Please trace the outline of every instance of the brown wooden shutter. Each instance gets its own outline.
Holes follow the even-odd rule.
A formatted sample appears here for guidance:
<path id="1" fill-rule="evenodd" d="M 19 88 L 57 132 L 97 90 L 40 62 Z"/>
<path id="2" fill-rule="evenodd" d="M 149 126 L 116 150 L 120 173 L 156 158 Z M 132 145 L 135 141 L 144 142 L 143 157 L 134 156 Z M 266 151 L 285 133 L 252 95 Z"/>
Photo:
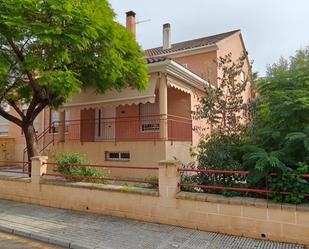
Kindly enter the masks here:
<path id="1" fill-rule="evenodd" d="M 81 110 L 81 132 L 80 130 L 81 136 L 81 142 L 94 142 L 95 140 L 95 109 L 88 109 L 86 110 Z"/>

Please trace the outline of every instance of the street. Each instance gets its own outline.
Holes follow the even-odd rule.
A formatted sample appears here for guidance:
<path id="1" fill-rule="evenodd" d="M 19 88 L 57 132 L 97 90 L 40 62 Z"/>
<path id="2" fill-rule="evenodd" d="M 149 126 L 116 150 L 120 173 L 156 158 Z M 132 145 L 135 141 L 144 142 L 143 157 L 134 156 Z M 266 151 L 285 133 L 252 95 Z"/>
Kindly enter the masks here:
<path id="1" fill-rule="evenodd" d="M 60 247 L 54 246 L 44 243 L 33 240 L 6 233 L 2 232 L 0 232 L 0 248 L 3 249 L 63 249 Z"/>

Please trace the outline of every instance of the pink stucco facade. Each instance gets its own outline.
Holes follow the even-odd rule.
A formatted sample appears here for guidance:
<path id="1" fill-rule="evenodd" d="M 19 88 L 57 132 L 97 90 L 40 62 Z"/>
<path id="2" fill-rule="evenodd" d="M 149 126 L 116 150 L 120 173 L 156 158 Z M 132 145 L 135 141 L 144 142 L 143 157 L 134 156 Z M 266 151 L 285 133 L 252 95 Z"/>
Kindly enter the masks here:
<path id="1" fill-rule="evenodd" d="M 201 137 L 211 132 L 206 120 L 196 120 L 192 118 L 192 114 L 199 102 L 199 98 L 206 94 L 202 89 L 183 82 L 179 83 L 190 85 L 185 89 L 174 87 L 166 82 L 167 91 L 166 100 L 166 113 L 159 113 L 151 114 L 151 118 L 146 119 L 141 114 L 144 103 L 127 105 L 119 103 L 113 107 L 104 107 L 108 109 L 114 108 L 114 115 L 108 119 L 98 116 L 98 107 L 72 108 L 67 111 L 64 143 L 59 143 L 59 133 L 50 128 L 51 122 L 50 109 L 46 108 L 38 117 L 38 135 L 45 131 L 44 143 L 48 144 L 53 140 L 53 147 L 49 147 L 43 152 L 50 155 L 68 150 L 89 153 L 93 160 L 98 163 L 106 161 L 103 155 L 106 151 L 129 151 L 132 155 L 131 161 L 126 163 L 144 165 L 155 165 L 158 160 L 178 158 L 184 163 L 192 161 L 189 150 L 197 146 Z M 215 62 L 218 58 L 231 52 L 235 61 L 245 50 L 240 31 L 209 47 L 166 55 L 170 58 L 187 69 L 186 75 L 192 73 L 199 77 L 208 81 L 216 87 L 221 73 Z M 14 124 L 9 125 L 9 136 L 15 139 L 15 156 L 17 160 L 22 160 L 25 143 L 21 130 Z M 110 137 L 99 137 L 99 127 L 113 130 Z M 156 88 L 156 103 L 161 106 L 159 82 Z M 249 84 L 243 97 L 246 101 L 252 97 Z M 243 68 L 246 76 L 250 75 L 250 65 L 248 60 Z M 143 123 L 149 125 L 151 129 L 143 130 Z M 163 77 L 167 77 L 167 73 L 160 73 Z M 154 150 L 153 156 L 149 151 Z"/>
<path id="2" fill-rule="evenodd" d="M 197 53 L 197 51 L 191 53 L 176 55 L 172 55 L 173 59 L 180 64 L 184 65 L 193 72 L 199 76 L 209 81 L 211 84 L 216 86 L 217 82 L 217 67 L 216 63 L 217 55 L 217 50 L 214 50 L 210 51 L 202 51 Z"/>
<path id="3" fill-rule="evenodd" d="M 174 88 L 170 87 L 167 90 L 167 116 L 160 115 L 159 110 L 158 113 L 147 115 L 141 113 L 141 110 L 145 104 L 121 105 L 114 107 L 108 107 L 109 109 L 113 108 L 115 111 L 115 115 L 107 118 L 103 115 L 99 117 L 96 113 L 98 112 L 98 108 L 81 109 L 72 109 L 68 111 L 66 122 L 68 126 L 66 136 L 66 141 L 78 140 L 82 142 L 108 141 L 112 140 L 121 141 L 161 140 L 160 135 L 160 130 L 142 130 L 141 126 L 143 121 L 156 124 L 159 126 L 167 125 L 168 133 L 168 140 L 181 141 L 192 141 L 191 95 Z M 113 137 L 102 138 L 98 137 L 99 127 L 108 128 L 112 126 Z M 46 115 L 46 121 L 48 124 L 49 117 L 49 111 Z M 157 97 L 156 102 L 159 106 L 159 98 Z M 155 95 L 159 96 L 159 90 L 157 90 Z"/>

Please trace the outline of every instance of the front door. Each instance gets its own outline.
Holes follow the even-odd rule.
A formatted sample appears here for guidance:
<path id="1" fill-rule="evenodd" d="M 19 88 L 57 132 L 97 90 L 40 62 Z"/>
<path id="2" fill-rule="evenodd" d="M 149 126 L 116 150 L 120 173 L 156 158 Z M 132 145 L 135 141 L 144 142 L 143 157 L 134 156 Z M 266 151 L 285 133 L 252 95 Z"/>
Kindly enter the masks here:
<path id="1" fill-rule="evenodd" d="M 104 108 L 96 109 L 96 140 L 98 140 L 111 141 L 115 139 L 115 121 L 116 111 L 115 107 L 106 107 Z"/>

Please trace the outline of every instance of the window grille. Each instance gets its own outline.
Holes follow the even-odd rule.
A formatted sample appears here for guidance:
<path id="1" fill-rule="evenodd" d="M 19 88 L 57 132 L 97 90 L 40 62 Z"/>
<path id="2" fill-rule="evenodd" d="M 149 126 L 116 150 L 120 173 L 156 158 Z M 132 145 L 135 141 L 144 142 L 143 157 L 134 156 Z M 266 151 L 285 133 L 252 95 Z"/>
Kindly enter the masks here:
<path id="1" fill-rule="evenodd" d="M 157 101 L 156 103 L 152 103 L 140 104 L 140 111 L 141 131 L 144 132 L 148 132 L 159 131 L 160 129 L 160 123 L 159 108 L 159 104 Z"/>

